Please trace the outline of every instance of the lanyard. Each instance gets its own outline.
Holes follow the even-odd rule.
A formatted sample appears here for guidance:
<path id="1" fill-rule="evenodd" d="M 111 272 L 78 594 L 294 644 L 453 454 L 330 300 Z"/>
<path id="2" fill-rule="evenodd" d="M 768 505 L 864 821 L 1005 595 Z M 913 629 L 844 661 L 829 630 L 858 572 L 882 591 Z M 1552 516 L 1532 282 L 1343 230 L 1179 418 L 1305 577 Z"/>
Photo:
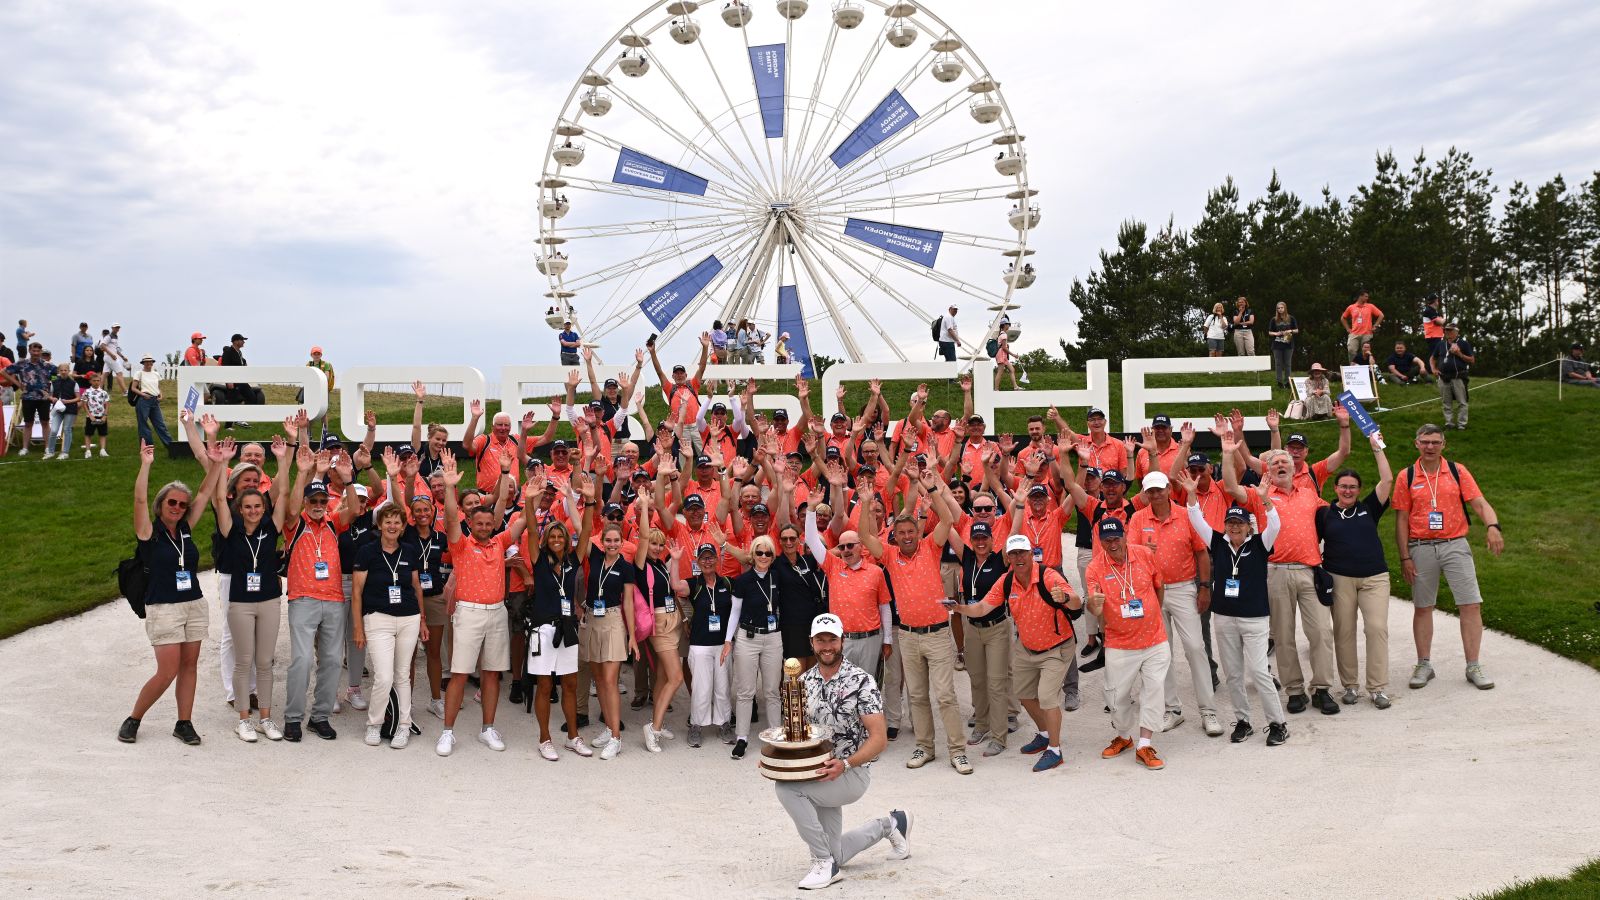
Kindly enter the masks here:
<path id="1" fill-rule="evenodd" d="M 422 562 L 425 567 L 431 566 L 432 554 L 435 544 L 435 540 L 437 532 L 430 530 L 428 539 L 425 544 L 421 544 L 422 556 Z"/>
<path id="2" fill-rule="evenodd" d="M 187 558 L 183 548 L 182 532 L 179 532 L 179 539 L 175 540 L 169 531 L 163 527 L 161 530 L 163 535 L 169 543 L 174 547 L 178 560 L 178 567 L 180 571 L 186 569 Z"/>
<path id="3" fill-rule="evenodd" d="M 252 560 L 251 573 L 259 572 L 259 552 L 264 542 L 266 534 L 258 527 L 256 534 L 245 534 L 245 542 L 247 549 L 250 553 Z M 253 539 L 255 546 L 250 546 Z"/>
<path id="4" fill-rule="evenodd" d="M 1132 576 L 1133 570 L 1131 553 L 1124 568 L 1127 574 L 1118 571 L 1117 565 L 1114 560 L 1110 560 L 1111 566 L 1111 573 L 1121 586 L 1123 600 L 1127 600 L 1129 596 L 1137 597 L 1137 592 L 1133 590 Z"/>
<path id="5" fill-rule="evenodd" d="M 761 592 L 766 605 L 766 610 L 769 614 L 773 613 L 773 606 L 771 590 L 762 583 L 770 580 L 772 576 L 770 568 L 765 574 L 757 574 L 755 581 L 756 586 Z"/>
<path id="6" fill-rule="evenodd" d="M 392 580 L 391 584 L 396 585 L 400 584 L 398 572 L 402 558 L 402 550 L 397 546 L 394 563 L 391 566 L 387 552 L 380 547 L 380 555 L 386 568 L 390 571 Z"/>
<path id="7" fill-rule="evenodd" d="M 1224 538 L 1224 544 L 1226 545 L 1232 559 L 1231 566 L 1233 579 L 1237 581 L 1239 571 L 1240 562 L 1242 554 L 1248 545 L 1248 537 L 1245 543 L 1241 545 L 1238 551 L 1234 550 L 1232 543 Z"/>
<path id="8" fill-rule="evenodd" d="M 1024 520 L 1033 543 L 1036 546 L 1042 546 L 1044 543 L 1042 532 L 1033 526 L 1034 519 L 1030 512 Z M 1045 521 L 1046 525 L 1049 518 L 1047 514 Z"/>
<path id="9" fill-rule="evenodd" d="M 608 578 L 614 571 L 617 563 L 613 563 L 609 568 L 604 564 L 602 556 L 602 561 L 600 567 L 599 576 L 596 587 L 596 593 L 598 597 L 603 599 L 603 597 Z"/>
<path id="10" fill-rule="evenodd" d="M 980 577 L 987 569 L 989 560 L 995 555 L 991 553 L 979 560 L 974 552 L 973 573 L 969 583 L 968 602 L 978 602 L 982 598 L 977 597 L 976 586 Z"/>
<path id="11" fill-rule="evenodd" d="M 1428 473 L 1425 467 L 1418 465 L 1430 495 L 1430 508 L 1434 510 L 1438 509 L 1437 499 L 1439 478 L 1441 473 L 1437 469 L 1433 477 L 1429 478 Z M 1442 460 L 1440 465 L 1441 469 L 1443 465 Z"/>
<path id="12" fill-rule="evenodd" d="M 314 533 L 312 538 L 315 555 L 319 561 L 323 559 L 323 554 L 321 540 L 322 530 L 319 528 L 313 528 Z M 321 523 L 322 527 L 332 529 L 325 521 Z"/>

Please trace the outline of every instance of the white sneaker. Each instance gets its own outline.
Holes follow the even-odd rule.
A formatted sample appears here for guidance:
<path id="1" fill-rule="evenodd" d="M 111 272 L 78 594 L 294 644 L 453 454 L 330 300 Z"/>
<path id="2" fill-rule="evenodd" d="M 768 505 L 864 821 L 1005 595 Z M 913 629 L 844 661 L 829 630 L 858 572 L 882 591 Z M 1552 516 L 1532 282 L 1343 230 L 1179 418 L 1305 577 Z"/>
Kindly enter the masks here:
<path id="1" fill-rule="evenodd" d="M 616 738 L 612 738 L 601 751 L 600 756 L 601 760 L 608 760 L 613 759 L 622 751 L 623 747 L 622 742 Z"/>
<path id="2" fill-rule="evenodd" d="M 22 456 L 27 456 L 30 451 L 28 446 L 25 443 L 17 455 Z"/>
<path id="3" fill-rule="evenodd" d="M 798 888 L 804 890 L 811 890 L 824 888 L 831 885 L 840 879 L 838 867 L 832 857 L 818 859 L 814 858 L 809 872 L 798 884 Z"/>
<path id="4" fill-rule="evenodd" d="M 91 458 L 92 452 L 90 448 L 86 448 L 83 455 L 85 459 Z"/>
<path id="5" fill-rule="evenodd" d="M 238 737 L 248 743 L 253 743 L 257 741 L 257 735 L 254 726 L 247 720 L 240 720 L 236 730 Z"/>
<path id="6" fill-rule="evenodd" d="M 545 741 L 540 743 L 539 748 L 539 752 L 542 757 L 548 761 L 555 762 L 559 760 L 559 754 L 551 741 Z"/>
<path id="7" fill-rule="evenodd" d="M 651 724 L 646 723 L 643 727 L 644 744 L 647 750 L 652 753 L 661 753 L 660 738 L 660 734 L 655 730 Z"/>
<path id="8" fill-rule="evenodd" d="M 455 737 L 452 730 L 443 730 L 436 745 L 436 753 L 442 757 L 448 757 L 451 753 L 455 744 Z"/>
<path id="9" fill-rule="evenodd" d="M 482 730 L 478 736 L 478 740 L 488 746 L 491 750 L 499 752 L 505 750 L 506 746 L 497 730 L 492 726 L 488 726 Z"/>
<path id="10" fill-rule="evenodd" d="M 564 745 L 566 749 L 580 756 L 585 758 L 594 756 L 593 752 L 580 736 L 567 739 Z"/>
<path id="11" fill-rule="evenodd" d="M 105 448 L 101 448 L 99 452 L 99 457 L 109 457 L 110 455 Z"/>
<path id="12" fill-rule="evenodd" d="M 335 700 L 332 711 L 335 715 L 342 712 L 341 694 L 342 696 L 343 691 L 336 691 Z"/>
<path id="13" fill-rule="evenodd" d="M 265 735 L 269 741 L 280 741 L 284 738 L 282 732 L 273 720 L 269 719 L 262 719 L 257 723 L 255 727 L 258 733 Z"/>
<path id="14" fill-rule="evenodd" d="M 398 750 L 404 749 L 408 746 L 411 728 L 408 722 L 405 726 L 397 728 L 389 743 L 390 748 Z"/>
<path id="15" fill-rule="evenodd" d="M 1221 736 L 1223 732 L 1223 727 L 1215 713 L 1202 713 L 1202 723 L 1206 734 L 1211 737 Z"/>
<path id="16" fill-rule="evenodd" d="M 428 701 L 427 710 L 438 718 L 443 719 L 445 712 L 445 706 L 443 698 L 439 698 Z"/>
<path id="17" fill-rule="evenodd" d="M 909 833 L 912 822 L 912 815 L 902 810 L 892 810 L 889 816 L 889 827 L 887 837 L 891 846 L 890 859 L 901 860 L 908 858 L 910 854 L 908 842 Z"/>
<path id="18" fill-rule="evenodd" d="M 675 740 L 675 734 L 670 727 L 664 725 L 662 728 L 657 730 L 656 732 L 659 737 L 666 740 Z"/>
<path id="19" fill-rule="evenodd" d="M 70 457 L 70 452 L 66 450 L 63 450 L 58 453 L 57 460 L 62 461 L 68 460 Z"/>
<path id="20" fill-rule="evenodd" d="M 349 689 L 347 696 L 348 702 L 352 708 L 363 711 L 367 709 L 369 705 L 362 693 L 361 688 L 358 686 Z"/>
<path id="21" fill-rule="evenodd" d="M 1183 715 L 1180 711 L 1168 710 L 1164 712 L 1162 720 L 1162 732 L 1169 732 L 1183 723 L 1184 719 Z"/>
<path id="22" fill-rule="evenodd" d="M 379 746 L 382 742 L 380 726 L 368 725 L 365 734 L 365 743 L 369 746 Z"/>
<path id="23" fill-rule="evenodd" d="M 589 743 L 593 748 L 598 749 L 604 748 L 614 737 L 608 725 L 604 726 L 600 734 Z"/>

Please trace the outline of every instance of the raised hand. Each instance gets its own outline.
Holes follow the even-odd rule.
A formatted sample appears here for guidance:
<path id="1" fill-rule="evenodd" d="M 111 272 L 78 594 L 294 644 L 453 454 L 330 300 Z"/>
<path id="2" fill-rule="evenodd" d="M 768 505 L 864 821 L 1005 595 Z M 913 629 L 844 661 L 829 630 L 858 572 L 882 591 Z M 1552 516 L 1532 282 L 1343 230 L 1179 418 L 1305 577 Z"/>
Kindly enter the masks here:
<path id="1" fill-rule="evenodd" d="M 1078 442 L 1074 448 L 1076 453 L 1081 463 L 1088 464 L 1094 460 L 1093 452 L 1089 445 L 1085 442 Z"/>
<path id="2" fill-rule="evenodd" d="M 221 463 L 231 458 L 235 450 L 235 443 L 231 437 L 220 442 L 208 444 L 206 450 L 211 461 L 215 463 Z"/>
<path id="3" fill-rule="evenodd" d="M 594 357 L 593 348 L 585 347 L 582 350 L 582 357 L 587 362 L 592 362 Z"/>
<path id="4" fill-rule="evenodd" d="M 405 460 L 402 464 L 402 472 L 405 477 L 409 479 L 413 479 L 419 474 L 420 468 L 420 458 L 414 455 Z"/>
<path id="5" fill-rule="evenodd" d="M 846 484 L 846 475 L 843 464 L 838 460 L 832 460 L 825 463 L 825 468 L 827 480 L 831 485 L 841 488 Z"/>
<path id="6" fill-rule="evenodd" d="M 842 384 L 835 390 L 835 400 L 842 404 L 846 396 L 846 388 Z"/>
<path id="7" fill-rule="evenodd" d="M 401 468 L 398 456 L 393 447 L 386 447 L 381 455 L 386 476 L 393 477 L 399 473 Z"/>
<path id="8" fill-rule="evenodd" d="M 516 459 L 515 454 L 508 450 L 503 450 L 498 454 L 500 469 L 503 476 L 511 472 Z"/>
<path id="9" fill-rule="evenodd" d="M 1189 473 L 1186 467 L 1179 469 L 1176 479 L 1178 486 L 1184 490 L 1188 495 L 1192 497 L 1198 486 L 1197 479 Z"/>
<path id="10" fill-rule="evenodd" d="M 193 421 L 193 414 L 191 410 L 186 407 L 179 409 L 178 417 L 182 423 L 188 424 Z"/>
<path id="11" fill-rule="evenodd" d="M 1235 408 L 1230 411 L 1229 418 L 1230 424 L 1232 428 L 1237 435 L 1243 436 L 1245 430 L 1244 425 L 1244 415 L 1240 409 Z"/>
<path id="12" fill-rule="evenodd" d="M 755 397 L 758 391 L 758 381 L 752 378 L 746 381 L 743 392 L 745 396 L 751 398 Z"/>
<path id="13" fill-rule="evenodd" d="M 292 437 L 297 434 L 297 421 L 296 416 L 292 415 L 287 417 L 283 420 L 283 424 L 285 435 Z"/>
<path id="14" fill-rule="evenodd" d="M 308 445 L 302 444 L 297 450 L 295 457 L 296 464 L 302 471 L 313 467 L 315 460 L 313 452 Z"/>
<path id="15" fill-rule="evenodd" d="M 454 455 L 447 450 L 442 456 L 440 470 L 442 478 L 447 486 L 453 487 L 459 484 L 463 474 L 458 468 Z"/>
<path id="16" fill-rule="evenodd" d="M 1340 427 L 1349 427 L 1351 417 L 1349 409 L 1342 403 L 1334 403 L 1333 408 L 1334 416 Z"/>
<path id="17" fill-rule="evenodd" d="M 141 441 L 140 454 L 141 467 L 147 469 L 151 466 L 155 457 L 155 450 L 153 445 L 147 442 Z"/>
<path id="18" fill-rule="evenodd" d="M 1281 416 L 1279 412 L 1276 408 L 1270 408 L 1267 412 L 1265 418 L 1269 429 L 1274 431 L 1278 430 L 1281 422 Z"/>
<path id="19" fill-rule="evenodd" d="M 475 399 L 469 403 L 469 411 L 471 416 L 475 418 L 481 417 L 483 410 L 483 404 L 481 400 Z"/>
<path id="20" fill-rule="evenodd" d="M 202 429 L 208 440 L 215 438 L 220 429 L 220 423 L 212 414 L 206 413 L 200 418 L 200 422 Z"/>
<path id="21" fill-rule="evenodd" d="M 702 346 L 709 349 L 713 343 L 709 332 L 702 332 L 699 339 Z"/>
<path id="22" fill-rule="evenodd" d="M 525 432 L 531 429 L 537 419 L 535 415 L 531 410 L 525 412 L 521 420 L 521 431 Z"/>
<path id="23" fill-rule="evenodd" d="M 1141 441 L 1144 446 L 1153 446 L 1155 438 L 1153 428 L 1149 426 L 1141 427 L 1140 433 L 1141 437 Z"/>
<path id="24" fill-rule="evenodd" d="M 413 382 L 411 386 L 416 399 L 420 401 L 426 399 L 426 388 L 422 381 L 418 380 Z"/>
<path id="25" fill-rule="evenodd" d="M 368 429 L 375 428 L 377 424 L 377 418 L 375 412 L 371 410 L 366 410 L 364 416 L 364 423 Z"/>
<path id="26" fill-rule="evenodd" d="M 356 467 L 365 468 L 370 467 L 371 461 L 371 452 L 364 446 L 359 446 L 352 455 L 353 462 Z"/>
<path id="27" fill-rule="evenodd" d="M 553 399 L 549 405 L 553 420 L 559 420 L 564 406 L 563 400 L 558 399 Z"/>
<path id="28" fill-rule="evenodd" d="M 1122 443 L 1126 451 L 1131 454 L 1135 453 L 1139 450 L 1141 445 L 1130 436 L 1123 439 Z"/>
<path id="29" fill-rule="evenodd" d="M 297 410 L 295 421 L 295 433 L 308 429 L 310 419 L 305 409 L 302 408 Z"/>
<path id="30" fill-rule="evenodd" d="M 1221 440 L 1227 438 L 1232 430 L 1224 414 L 1216 413 L 1213 418 L 1212 433 Z M 1272 421 L 1275 411 L 1269 411 L 1268 416 L 1269 423 Z"/>
<path id="31" fill-rule="evenodd" d="M 796 388 L 797 395 L 802 402 L 809 398 L 810 392 L 810 385 L 803 375 L 797 374 L 794 379 Z"/>
<path id="32" fill-rule="evenodd" d="M 332 466 L 332 454 L 330 450 L 326 449 L 318 450 L 314 457 L 315 467 L 315 474 L 318 479 L 323 479 Z"/>
<path id="33" fill-rule="evenodd" d="M 572 368 L 568 370 L 565 380 L 565 384 L 570 388 L 574 388 L 578 385 L 580 378 L 577 368 Z"/>
<path id="34" fill-rule="evenodd" d="M 869 380 L 869 392 L 875 397 L 881 395 L 882 389 L 882 379 L 874 378 Z"/>
<path id="35" fill-rule="evenodd" d="M 970 374 L 964 374 L 960 376 L 959 385 L 963 393 L 970 393 L 972 389 L 972 380 Z"/>
<path id="36" fill-rule="evenodd" d="M 340 477 L 341 481 L 348 483 L 353 480 L 353 473 L 351 459 L 348 455 L 342 455 L 334 465 L 335 470 Z"/>
<path id="37" fill-rule="evenodd" d="M 1195 428 L 1192 422 L 1186 421 L 1180 426 L 1180 441 L 1184 446 L 1192 445 L 1195 435 Z"/>
<path id="38" fill-rule="evenodd" d="M 1009 433 L 999 435 L 998 447 L 1003 454 L 1009 455 L 1015 449 L 1015 439 L 1013 435 Z"/>
<path id="39" fill-rule="evenodd" d="M 282 435 L 275 435 L 271 444 L 271 451 L 273 456 L 279 461 L 280 473 L 283 466 L 290 455 L 288 443 Z"/>

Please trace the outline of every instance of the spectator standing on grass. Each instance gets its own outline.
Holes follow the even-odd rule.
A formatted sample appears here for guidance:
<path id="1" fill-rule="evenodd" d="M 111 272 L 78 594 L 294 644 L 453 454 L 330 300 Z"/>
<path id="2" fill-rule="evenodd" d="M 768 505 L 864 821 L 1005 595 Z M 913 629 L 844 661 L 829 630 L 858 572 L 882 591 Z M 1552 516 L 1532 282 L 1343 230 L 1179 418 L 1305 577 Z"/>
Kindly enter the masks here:
<path id="1" fill-rule="evenodd" d="M 1409 351 L 1404 341 L 1397 341 L 1392 354 L 1385 360 L 1380 378 L 1396 385 L 1408 385 L 1426 378 L 1426 368 L 1423 361 Z"/>
<path id="2" fill-rule="evenodd" d="M 1396 542 L 1400 550 L 1403 577 L 1413 588 L 1413 634 L 1418 656 L 1408 687 L 1420 690 L 1436 676 L 1430 660 L 1434 612 L 1441 573 L 1448 584 L 1457 607 L 1468 682 L 1483 691 L 1494 687 L 1494 682 L 1484 673 L 1479 658 L 1483 631 L 1482 600 L 1468 539 L 1468 507 L 1486 524 L 1486 547 L 1492 555 L 1499 556 L 1505 547 L 1499 518 L 1465 466 L 1443 458 L 1446 439 L 1441 427 L 1427 423 L 1419 428 L 1414 442 L 1420 457 L 1402 473 L 1395 490 Z"/>
<path id="3" fill-rule="evenodd" d="M 51 413 L 44 459 L 52 459 L 59 445 L 60 449 L 59 460 L 69 459 L 72 446 L 73 429 L 80 401 L 80 389 L 68 364 L 61 364 L 50 386 Z"/>
<path id="4" fill-rule="evenodd" d="M 938 345 L 939 356 L 946 361 L 952 362 L 956 361 L 956 348 L 960 339 L 956 324 L 957 307 L 952 305 L 941 319 L 939 328 Z"/>
<path id="5" fill-rule="evenodd" d="M 1426 370 L 1429 374 L 1438 375 L 1436 361 L 1442 354 L 1445 321 L 1439 294 L 1431 292 L 1425 300 L 1421 311 L 1422 329 L 1427 348 Z"/>
<path id="6" fill-rule="evenodd" d="M 1219 302 L 1214 305 L 1212 312 L 1204 319 L 1203 326 L 1208 358 L 1217 358 L 1223 355 L 1229 325 L 1224 303 Z"/>
<path id="7" fill-rule="evenodd" d="M 1001 377 L 1003 373 L 1009 375 L 1013 390 L 1021 390 L 1018 381 L 1015 360 L 1009 345 L 1009 341 L 1006 333 L 1002 332 L 997 336 L 997 347 L 994 359 L 996 366 L 993 378 L 995 391 L 1001 387 Z"/>
<path id="8" fill-rule="evenodd" d="M 135 395 L 135 407 L 138 431 L 143 442 L 152 445 L 158 436 L 163 445 L 170 449 L 172 442 L 161 408 L 161 376 L 154 369 L 155 358 L 148 353 L 141 358 L 141 370 L 135 375 L 132 387 Z"/>
<path id="9" fill-rule="evenodd" d="M 93 372 L 99 372 L 100 364 L 95 358 L 95 352 L 92 345 L 83 345 L 71 362 L 71 372 L 80 389 L 86 388 L 88 384 L 88 375 Z"/>
<path id="10" fill-rule="evenodd" d="M 571 320 L 565 320 L 561 331 L 558 336 L 559 350 L 559 359 L 561 365 L 575 366 L 579 364 L 579 352 L 581 345 L 581 338 L 574 328 Z"/>
<path id="11" fill-rule="evenodd" d="M 8 371 L 20 385 L 20 405 L 22 437 L 19 455 L 27 456 L 32 442 L 32 425 L 37 422 L 42 434 L 47 434 L 51 415 L 51 382 L 56 373 L 45 360 L 42 344 L 35 341 L 27 345 L 27 358 L 9 367 Z"/>
<path id="12" fill-rule="evenodd" d="M 36 333 L 28 329 L 28 323 L 26 319 L 19 319 L 18 326 L 15 331 L 16 344 L 18 357 L 25 357 L 28 353 L 30 343 Z"/>
<path id="13" fill-rule="evenodd" d="M 1581 343 L 1574 343 L 1570 346 L 1568 357 L 1561 361 L 1560 375 L 1562 382 L 1569 385 L 1586 386 L 1593 388 L 1600 388 L 1600 377 L 1596 376 L 1591 365 L 1583 359 L 1584 347 Z"/>
<path id="14" fill-rule="evenodd" d="M 1256 317 L 1250 307 L 1247 297 L 1241 296 L 1235 300 L 1235 308 L 1230 322 L 1237 354 L 1241 356 L 1255 356 L 1255 337 L 1253 329 L 1256 323 Z"/>
<path id="15" fill-rule="evenodd" d="M 138 693 L 133 709 L 119 728 L 118 740 L 134 744 L 143 717 L 176 681 L 177 720 L 172 734 L 190 746 L 202 743 L 191 722 L 201 644 L 208 635 L 210 614 L 199 583 L 200 553 L 191 533 L 205 511 L 216 481 L 227 466 L 222 464 L 233 454 L 231 439 L 208 449 L 214 461 L 197 493 L 178 480 L 162 486 L 155 496 L 155 515 L 149 509 L 148 483 L 155 450 L 149 442 L 141 445 L 140 466 L 135 480 L 133 522 L 135 536 L 139 543 L 138 557 L 148 569 L 149 583 L 143 600 L 146 610 L 145 629 L 154 651 L 157 668 Z"/>
<path id="16" fill-rule="evenodd" d="M 1293 368 L 1292 361 L 1295 340 L 1295 335 L 1298 331 L 1298 322 L 1288 311 L 1286 303 L 1280 301 L 1276 304 L 1273 318 L 1268 322 L 1267 330 L 1270 340 L 1274 374 L 1278 387 L 1288 389 Z"/>
<path id="17" fill-rule="evenodd" d="M 71 359 L 75 361 L 81 357 L 84 348 L 92 349 L 95 343 L 95 339 L 91 333 L 87 322 L 80 322 L 79 330 L 70 337 Z"/>
<path id="18" fill-rule="evenodd" d="M 335 386 L 335 370 L 331 363 L 323 359 L 323 349 L 319 346 L 312 346 L 310 350 L 310 359 L 307 364 L 308 367 L 318 369 L 325 377 L 331 405 L 331 399 Z M 328 413 L 325 411 L 321 421 L 321 431 L 326 434 L 327 417 Z M 297 396 L 297 402 L 304 402 L 303 390 Z"/>
<path id="19" fill-rule="evenodd" d="M 191 366 L 204 366 L 212 363 L 202 346 L 206 336 L 202 333 L 197 331 L 191 334 L 191 344 L 184 352 L 184 365 Z"/>
<path id="20" fill-rule="evenodd" d="M 1382 311 L 1372 304 L 1367 291 L 1363 290 L 1357 293 L 1353 302 L 1341 313 L 1341 322 L 1347 330 L 1347 340 L 1346 344 L 1349 357 L 1353 360 L 1359 352 L 1363 343 L 1369 340 L 1384 319 Z"/>
<path id="21" fill-rule="evenodd" d="M 110 395 L 101 385 L 101 376 L 97 373 L 91 373 L 89 377 L 89 387 L 81 393 L 81 405 L 85 414 L 84 433 L 84 458 L 91 458 L 93 439 L 99 436 L 99 453 L 101 457 L 109 457 L 106 446 L 108 435 L 108 406 Z"/>
<path id="22" fill-rule="evenodd" d="M 102 360 L 105 377 L 101 384 L 109 391 L 114 382 L 118 392 L 126 392 L 127 377 L 132 374 L 132 368 L 120 345 L 120 323 L 114 323 L 104 335 L 98 345 Z"/>
<path id="23" fill-rule="evenodd" d="M 1450 323 L 1444 327 L 1444 338 L 1441 344 L 1441 357 L 1436 360 L 1445 429 L 1466 430 L 1468 421 L 1469 370 L 1476 360 L 1475 350 L 1471 344 L 1460 336 L 1458 324 Z"/>

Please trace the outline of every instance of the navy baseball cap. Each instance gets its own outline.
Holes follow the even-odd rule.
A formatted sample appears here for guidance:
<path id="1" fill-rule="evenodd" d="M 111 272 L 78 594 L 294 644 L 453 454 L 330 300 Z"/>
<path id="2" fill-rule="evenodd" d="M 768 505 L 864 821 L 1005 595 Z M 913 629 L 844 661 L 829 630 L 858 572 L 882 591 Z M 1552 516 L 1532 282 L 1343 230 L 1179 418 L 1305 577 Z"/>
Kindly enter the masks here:
<path id="1" fill-rule="evenodd" d="M 971 538 L 992 537 L 992 530 L 989 525 L 982 523 L 976 523 L 971 526 L 969 534 Z"/>
<path id="2" fill-rule="evenodd" d="M 1170 417 L 1164 414 L 1159 414 L 1154 417 L 1152 421 L 1152 427 L 1166 427 L 1170 429 L 1172 425 Z"/>
<path id="3" fill-rule="evenodd" d="M 615 387 L 620 387 L 618 380 L 614 378 L 609 378 L 604 381 L 604 387 L 608 388 Z"/>
<path id="4" fill-rule="evenodd" d="M 837 446 L 829 446 L 825 452 L 825 456 L 831 458 L 836 458 L 841 456 L 841 452 Z"/>
<path id="5" fill-rule="evenodd" d="M 1200 467 L 1209 466 L 1210 461 L 1206 454 L 1200 453 L 1193 453 L 1188 456 L 1186 464 L 1189 467 Z"/>
<path id="6" fill-rule="evenodd" d="M 753 515 L 770 515 L 770 509 L 763 503 L 756 503 L 751 507 L 750 514 Z"/>
<path id="7" fill-rule="evenodd" d="M 686 372 L 687 370 L 685 365 L 681 364 L 677 364 L 672 367 L 672 370 L 674 373 L 679 372 Z"/>
<path id="8" fill-rule="evenodd" d="M 569 449 L 568 443 L 563 439 L 557 439 L 552 446 L 552 450 L 565 450 Z"/>
<path id="9" fill-rule="evenodd" d="M 632 475 L 632 480 L 651 480 L 651 476 L 649 472 L 642 468 L 639 468 L 634 471 Z"/>
<path id="10" fill-rule="evenodd" d="M 1097 417 L 1105 418 L 1106 414 L 1103 409 L 1096 407 L 1090 407 L 1087 412 L 1086 418 L 1092 418 Z"/>
<path id="11" fill-rule="evenodd" d="M 1228 508 L 1225 514 L 1224 521 L 1237 521 L 1248 522 L 1250 518 L 1250 513 L 1245 508 L 1235 505 Z"/>
<path id="12" fill-rule="evenodd" d="M 303 497 L 308 498 L 318 494 L 327 496 L 329 492 L 326 483 L 317 479 L 308 483 L 303 491 Z"/>
<path id="13" fill-rule="evenodd" d="M 1049 492 L 1048 488 L 1044 485 L 1040 484 L 1035 484 L 1028 490 L 1028 496 L 1048 496 Z"/>
<path id="14" fill-rule="evenodd" d="M 789 414 L 786 409 L 779 408 L 771 413 L 771 417 L 774 419 L 780 419 L 789 420 Z"/>
<path id="15" fill-rule="evenodd" d="M 697 556 L 703 556 L 708 554 L 713 556 L 717 556 L 717 549 L 716 545 L 709 543 L 705 543 L 700 545 L 697 551 Z"/>
<path id="16" fill-rule="evenodd" d="M 684 508 L 694 506 L 703 508 L 705 505 L 704 497 L 700 494 L 691 494 L 684 499 Z"/>
<path id="17" fill-rule="evenodd" d="M 1099 467 L 1091 466 L 1085 466 L 1084 470 L 1086 477 L 1098 479 L 1103 475 L 1102 471 Z"/>
<path id="18" fill-rule="evenodd" d="M 1286 444 L 1299 443 L 1305 446 L 1309 446 L 1309 443 L 1307 439 L 1303 434 L 1297 433 L 1292 433 L 1287 439 Z"/>
<path id="19" fill-rule="evenodd" d="M 848 416 L 841 412 L 835 412 L 831 417 L 831 421 L 848 421 Z"/>
<path id="20" fill-rule="evenodd" d="M 1103 481 L 1124 484 L 1128 483 L 1122 472 L 1116 469 L 1108 469 L 1102 472 L 1101 477 Z"/>
<path id="21" fill-rule="evenodd" d="M 408 445 L 404 445 L 397 450 L 397 458 L 404 459 L 415 456 L 415 451 Z"/>
<path id="22" fill-rule="evenodd" d="M 712 458 L 703 454 L 696 457 L 695 462 L 696 466 L 708 466 L 712 465 Z"/>
<path id="23" fill-rule="evenodd" d="M 1096 530 L 1101 540 L 1124 537 L 1125 531 L 1123 524 L 1119 519 L 1111 518 L 1104 518 L 1099 523 Z"/>
<path id="24" fill-rule="evenodd" d="M 624 512 L 623 508 L 620 504 L 612 503 L 608 503 L 603 509 L 602 515 L 606 517 L 613 515 L 621 516 Z"/>
<path id="25" fill-rule="evenodd" d="M 728 410 L 726 405 L 722 402 L 718 402 L 713 404 L 710 408 L 710 413 L 726 413 Z"/>

